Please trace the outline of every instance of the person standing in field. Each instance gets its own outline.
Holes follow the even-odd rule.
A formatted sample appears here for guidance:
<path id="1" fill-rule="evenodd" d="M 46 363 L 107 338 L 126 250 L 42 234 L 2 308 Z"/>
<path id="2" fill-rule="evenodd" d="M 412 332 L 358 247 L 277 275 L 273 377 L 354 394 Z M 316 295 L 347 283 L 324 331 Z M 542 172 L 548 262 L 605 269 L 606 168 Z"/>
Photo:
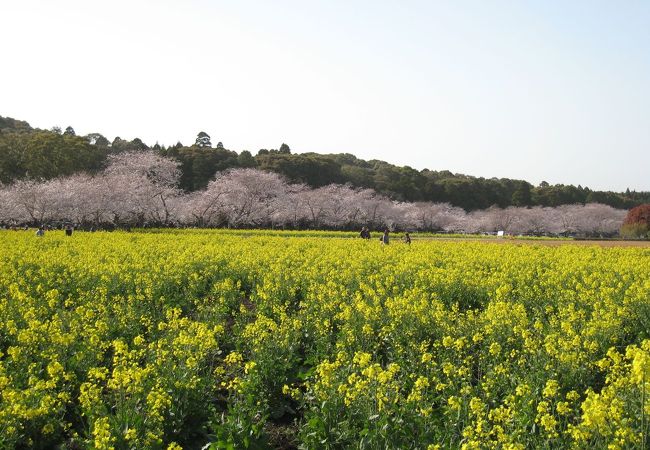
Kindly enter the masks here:
<path id="1" fill-rule="evenodd" d="M 72 224 L 67 224 L 65 228 L 65 235 L 68 236 L 72 236 L 73 230 L 73 228 Z"/>
<path id="2" fill-rule="evenodd" d="M 390 241 L 389 235 L 389 231 L 390 230 L 386 229 L 383 234 L 381 238 L 380 238 L 382 245 L 389 245 L 389 239 Z"/>
<path id="3" fill-rule="evenodd" d="M 411 240 L 409 232 L 406 232 L 404 238 L 403 237 L 404 243 L 409 245 L 411 244 Z"/>
<path id="4" fill-rule="evenodd" d="M 39 237 L 43 237 L 45 233 L 44 227 L 40 225 L 36 232 L 36 236 Z"/>
<path id="5" fill-rule="evenodd" d="M 369 240 L 371 238 L 370 233 L 367 227 L 365 225 L 360 232 L 360 237 L 363 239 Z"/>

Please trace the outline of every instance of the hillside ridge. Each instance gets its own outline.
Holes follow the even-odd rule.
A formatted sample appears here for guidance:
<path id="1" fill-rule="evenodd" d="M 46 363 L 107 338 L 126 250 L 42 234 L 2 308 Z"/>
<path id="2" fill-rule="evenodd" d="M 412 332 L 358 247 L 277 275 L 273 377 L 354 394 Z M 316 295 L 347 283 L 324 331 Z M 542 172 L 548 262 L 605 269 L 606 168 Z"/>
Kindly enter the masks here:
<path id="1" fill-rule="evenodd" d="M 570 204 L 599 202 L 616 208 L 630 208 L 650 201 L 650 192 L 619 192 L 591 190 L 587 187 L 559 184 L 553 185 L 543 182 L 537 186 L 520 179 L 477 177 L 443 170 L 417 169 L 407 166 L 399 166 L 380 160 L 363 160 L 349 153 L 320 154 L 311 152 L 294 154 L 286 143 L 275 149 L 260 149 L 255 156 L 246 149 L 238 153 L 228 149 L 220 142 L 213 146 L 209 135 L 201 130 L 192 146 L 179 143 L 171 146 L 148 145 L 138 138 L 129 141 L 116 137 L 112 142 L 97 132 L 78 137 L 72 127 L 44 130 L 31 127 L 26 121 L 0 116 L 0 183 L 9 184 L 20 179 L 50 179 L 82 172 L 95 173 L 103 167 L 108 155 L 127 151 L 152 149 L 161 155 L 178 159 L 181 170 L 180 187 L 187 192 L 204 189 L 217 173 L 234 168 L 256 168 L 281 174 L 291 183 L 302 183 L 314 188 L 332 184 L 349 184 L 356 187 L 372 189 L 395 200 L 414 202 L 446 202 L 469 211 L 487 208 L 494 205 L 504 208 L 510 206 L 555 206 Z"/>

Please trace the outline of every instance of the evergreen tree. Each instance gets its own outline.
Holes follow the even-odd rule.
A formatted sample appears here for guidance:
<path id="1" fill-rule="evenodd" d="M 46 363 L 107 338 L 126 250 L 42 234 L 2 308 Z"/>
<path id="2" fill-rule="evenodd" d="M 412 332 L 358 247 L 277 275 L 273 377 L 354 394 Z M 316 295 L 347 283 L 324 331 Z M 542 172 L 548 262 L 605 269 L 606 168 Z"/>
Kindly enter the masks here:
<path id="1" fill-rule="evenodd" d="M 206 132 L 202 131 L 200 131 L 197 136 L 195 143 L 196 146 L 203 148 L 211 148 L 212 146 L 211 142 L 210 137 Z"/>

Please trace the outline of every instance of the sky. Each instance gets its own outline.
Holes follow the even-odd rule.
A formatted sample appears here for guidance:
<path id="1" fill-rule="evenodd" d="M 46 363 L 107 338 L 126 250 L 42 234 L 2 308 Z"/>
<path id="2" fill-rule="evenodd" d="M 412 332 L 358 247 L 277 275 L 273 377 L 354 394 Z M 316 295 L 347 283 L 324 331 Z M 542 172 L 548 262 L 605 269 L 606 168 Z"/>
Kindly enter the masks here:
<path id="1" fill-rule="evenodd" d="M 586 186 L 600 190 L 650 190 L 650 1 L 491 1 L 239 0 L 158 0 L 102 1 L 0 0 L 0 115 L 28 121 L 34 128 L 73 127 L 79 135 L 98 131 L 108 138 L 141 139 L 148 144 L 191 144 L 200 130 L 235 151 L 277 148 L 285 141 L 294 152 L 351 153 L 362 159 L 377 159 L 421 169 L 444 170 L 487 178 L 500 177 Z"/>

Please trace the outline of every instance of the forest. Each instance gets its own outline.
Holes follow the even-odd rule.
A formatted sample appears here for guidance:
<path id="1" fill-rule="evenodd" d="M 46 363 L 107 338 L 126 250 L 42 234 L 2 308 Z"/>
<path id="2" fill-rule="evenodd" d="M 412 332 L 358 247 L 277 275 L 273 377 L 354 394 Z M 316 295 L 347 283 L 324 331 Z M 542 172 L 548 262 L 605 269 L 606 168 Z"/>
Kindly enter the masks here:
<path id="1" fill-rule="evenodd" d="M 117 137 L 111 141 L 99 133 L 91 133 L 84 136 L 78 136 L 70 125 L 64 130 L 57 127 L 47 130 L 33 128 L 27 122 L 0 116 L 0 184 L 10 185 L 18 181 L 44 181 L 84 173 L 90 175 L 99 173 L 106 168 L 111 155 L 149 150 L 157 155 L 175 159 L 179 164 L 178 186 L 185 194 L 205 189 L 217 174 L 232 169 L 255 169 L 280 175 L 289 183 L 319 188 L 335 184 L 371 190 L 394 201 L 411 202 L 446 203 L 469 212 L 494 207 L 555 207 L 563 205 L 598 203 L 620 209 L 628 209 L 650 201 L 650 192 L 609 192 L 592 190 L 587 187 L 568 185 L 551 185 L 543 181 L 537 187 L 526 181 L 502 178 L 484 178 L 452 173 L 446 170 L 417 170 L 408 166 L 401 167 L 379 160 L 366 161 L 347 153 L 331 154 L 304 153 L 293 154 L 289 146 L 284 143 L 276 149 L 259 149 L 254 156 L 248 149 L 238 152 L 227 149 L 220 141 L 213 145 L 211 137 L 203 131 L 199 132 L 194 143 L 186 145 L 179 142 L 173 146 L 148 145 L 138 138 L 127 140 Z"/>

